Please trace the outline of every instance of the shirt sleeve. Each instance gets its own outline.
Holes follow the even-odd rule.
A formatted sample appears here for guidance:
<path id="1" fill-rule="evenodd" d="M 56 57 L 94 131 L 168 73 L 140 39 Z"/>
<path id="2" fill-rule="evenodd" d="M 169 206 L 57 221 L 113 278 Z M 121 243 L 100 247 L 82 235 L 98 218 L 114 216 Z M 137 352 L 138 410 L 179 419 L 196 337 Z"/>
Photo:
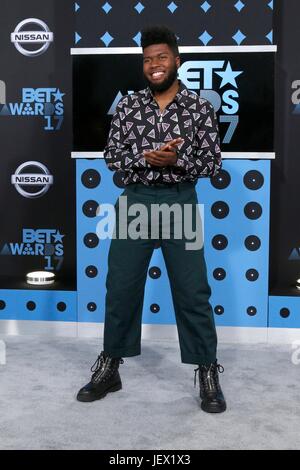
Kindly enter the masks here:
<path id="1" fill-rule="evenodd" d="M 211 177 L 216 175 L 222 166 L 219 131 L 217 117 L 212 104 L 207 101 L 205 105 L 207 111 L 197 128 L 195 140 L 190 148 L 190 153 L 182 153 L 179 149 L 177 161 L 174 166 L 181 169 L 187 173 L 189 173 L 196 177 Z"/>
<path id="2" fill-rule="evenodd" d="M 112 119 L 108 138 L 106 146 L 104 150 L 104 158 L 108 167 L 112 171 L 120 171 L 143 170 L 152 167 L 146 160 L 143 154 L 138 152 L 134 137 L 127 132 L 126 121 L 126 116 L 123 99 L 118 104 Z M 132 145 L 130 142 L 131 139 Z"/>

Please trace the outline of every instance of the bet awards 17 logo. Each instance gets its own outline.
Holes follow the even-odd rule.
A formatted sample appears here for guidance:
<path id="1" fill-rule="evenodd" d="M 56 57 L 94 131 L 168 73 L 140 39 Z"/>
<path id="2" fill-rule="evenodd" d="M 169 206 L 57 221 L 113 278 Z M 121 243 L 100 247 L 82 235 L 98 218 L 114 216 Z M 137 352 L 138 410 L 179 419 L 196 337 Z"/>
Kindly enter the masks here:
<path id="1" fill-rule="evenodd" d="M 23 88 L 22 93 L 21 102 L 10 102 L 6 103 L 5 98 L 5 83 L 0 81 L 0 104 L 3 104 L 2 109 L 0 111 L 0 116 L 8 117 L 12 116 L 21 117 L 26 117 L 30 118 L 38 116 L 42 116 L 46 122 L 44 128 L 47 131 L 59 131 L 62 125 L 64 117 L 64 107 L 63 98 L 65 94 L 61 92 L 59 88 Z"/>
<path id="2" fill-rule="evenodd" d="M 194 60 L 184 62 L 179 69 L 179 77 L 185 84 L 187 88 L 198 94 L 203 98 L 211 102 L 216 112 L 221 109 L 219 116 L 219 122 L 228 123 L 227 131 L 224 136 L 222 143 L 230 143 L 239 122 L 239 104 L 238 77 L 244 72 L 241 70 L 233 70 L 230 61 L 220 60 Z M 214 84 L 214 78 L 218 76 L 219 83 L 216 91 Z"/>
<path id="3" fill-rule="evenodd" d="M 44 53 L 48 49 L 50 45 L 53 41 L 53 33 L 49 29 L 46 23 L 39 19 L 34 18 L 30 18 L 22 21 L 17 25 L 13 33 L 11 33 L 11 41 L 19 52 L 24 55 L 28 57 L 36 57 Z"/>
<path id="4" fill-rule="evenodd" d="M 179 77 L 189 90 L 191 90 L 202 98 L 207 99 L 213 106 L 216 112 L 220 111 L 218 118 L 220 122 L 228 124 L 227 130 L 223 138 L 222 143 L 229 144 L 231 141 L 239 123 L 239 111 L 240 107 L 239 100 L 239 93 L 238 84 L 240 75 L 245 72 L 242 70 L 233 70 L 231 60 L 190 60 L 183 63 L 178 70 Z M 117 105 L 122 97 L 122 94 L 119 90 L 107 114 L 113 115 Z M 131 90 L 128 90 L 128 94 L 135 93 Z"/>
<path id="5" fill-rule="evenodd" d="M 42 256 L 45 261 L 44 269 L 49 270 L 60 270 L 64 257 L 64 244 L 63 239 L 65 235 L 55 228 L 47 229 L 40 229 L 24 228 L 22 231 L 22 238 L 21 242 L 9 242 L 4 244 L 0 252 L 0 255 L 7 256 Z"/>

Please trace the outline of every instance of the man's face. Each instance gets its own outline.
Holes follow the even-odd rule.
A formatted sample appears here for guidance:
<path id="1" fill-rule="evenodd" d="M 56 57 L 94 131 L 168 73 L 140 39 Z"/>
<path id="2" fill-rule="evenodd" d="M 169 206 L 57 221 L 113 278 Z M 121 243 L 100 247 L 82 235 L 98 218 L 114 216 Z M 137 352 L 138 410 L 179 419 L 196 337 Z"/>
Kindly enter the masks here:
<path id="1" fill-rule="evenodd" d="M 167 44 L 154 44 L 145 48 L 143 52 L 143 68 L 144 76 L 150 88 L 154 92 L 162 92 L 168 90 L 177 78 L 177 70 L 180 65 L 180 59 L 178 55 L 177 58 Z"/>

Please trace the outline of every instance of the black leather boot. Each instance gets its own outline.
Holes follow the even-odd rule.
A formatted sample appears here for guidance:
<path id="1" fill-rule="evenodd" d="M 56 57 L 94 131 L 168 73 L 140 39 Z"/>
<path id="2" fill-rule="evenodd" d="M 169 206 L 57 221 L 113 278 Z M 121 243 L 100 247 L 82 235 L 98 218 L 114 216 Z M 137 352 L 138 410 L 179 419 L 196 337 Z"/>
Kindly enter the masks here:
<path id="1" fill-rule="evenodd" d="M 224 369 L 220 364 L 217 364 L 217 359 L 215 362 L 210 364 L 209 366 L 201 365 L 195 370 L 195 379 L 194 384 L 196 387 L 196 375 L 199 370 L 200 395 L 201 401 L 201 409 L 206 412 L 211 413 L 218 413 L 226 411 L 226 404 L 219 381 L 218 372 L 223 373 Z"/>
<path id="2" fill-rule="evenodd" d="M 91 402 L 105 397 L 108 393 L 120 390 L 122 387 L 121 379 L 118 370 L 119 364 L 125 362 L 120 358 L 112 358 L 108 356 L 102 351 L 91 368 L 93 374 L 89 383 L 79 390 L 77 396 L 77 400 L 84 402 Z"/>

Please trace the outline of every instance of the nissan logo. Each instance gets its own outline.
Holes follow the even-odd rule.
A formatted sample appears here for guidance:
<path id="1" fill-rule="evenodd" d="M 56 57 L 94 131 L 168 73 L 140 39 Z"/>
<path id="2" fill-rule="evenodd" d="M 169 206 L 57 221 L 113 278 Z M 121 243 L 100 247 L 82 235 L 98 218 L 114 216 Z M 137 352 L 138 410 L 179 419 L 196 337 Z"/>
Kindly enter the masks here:
<path id="1" fill-rule="evenodd" d="M 53 177 L 50 173 L 46 166 L 39 162 L 35 161 L 29 161 L 22 164 L 16 169 L 15 173 L 11 177 L 11 182 L 15 187 L 19 194 L 27 198 L 37 198 L 42 196 L 48 191 L 50 187 L 53 183 Z M 35 168 L 39 171 L 36 172 L 32 172 Z M 33 188 L 29 191 L 29 187 Z M 25 171 L 29 169 L 32 171 Z"/>
<path id="2" fill-rule="evenodd" d="M 13 33 L 11 33 L 11 41 L 15 46 L 18 51 L 22 54 L 29 57 L 35 57 L 40 55 L 44 53 L 48 48 L 53 40 L 53 33 L 49 29 L 46 23 L 41 20 L 34 18 L 30 18 L 20 22 L 16 27 Z M 43 44 L 36 49 L 29 48 L 25 48 L 24 44 Z M 36 29 L 27 30 L 26 25 L 33 25 L 38 27 L 36 31 Z"/>

